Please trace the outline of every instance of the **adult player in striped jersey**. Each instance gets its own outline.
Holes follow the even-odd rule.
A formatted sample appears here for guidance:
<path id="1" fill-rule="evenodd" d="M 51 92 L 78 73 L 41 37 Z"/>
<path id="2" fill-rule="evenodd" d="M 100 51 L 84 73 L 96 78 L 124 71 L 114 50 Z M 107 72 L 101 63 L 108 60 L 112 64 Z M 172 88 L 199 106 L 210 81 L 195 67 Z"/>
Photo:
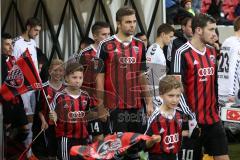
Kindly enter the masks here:
<path id="1" fill-rule="evenodd" d="M 195 112 L 198 124 L 201 129 L 201 135 L 195 149 L 204 147 L 206 153 L 213 156 L 215 160 L 229 160 L 228 153 L 227 140 L 225 132 L 223 128 L 222 123 L 218 114 L 217 91 L 217 80 L 216 73 L 217 69 L 216 58 L 216 52 L 214 48 L 207 44 L 213 45 L 216 35 L 215 31 L 216 27 L 216 21 L 211 16 L 204 14 L 199 14 L 193 18 L 192 22 L 193 38 L 176 51 L 174 66 L 174 73 L 180 75 L 184 86 L 184 90 L 186 95 L 186 99 L 193 112 Z"/>
<path id="2" fill-rule="evenodd" d="M 94 44 L 92 44 L 86 48 L 82 50 L 81 51 L 78 56 L 80 60 L 81 65 L 83 65 L 84 69 L 84 78 L 82 88 L 83 90 L 87 91 L 90 96 L 93 100 L 94 104 L 92 105 L 96 106 L 97 105 L 96 96 L 96 77 L 97 73 L 96 70 L 98 67 L 99 62 L 97 58 L 96 57 L 97 48 L 100 42 L 101 41 L 109 37 L 110 35 L 110 27 L 108 23 L 100 21 L 97 21 L 91 28 L 94 41 Z M 96 121 L 97 117 L 93 117 L 93 119 L 89 121 L 89 130 L 93 136 L 94 140 L 98 139 L 102 139 L 103 134 L 102 134 L 104 131 L 104 127 L 106 124 L 98 120 L 97 119 Z"/>
<path id="3" fill-rule="evenodd" d="M 228 101 L 234 102 L 239 89 L 240 71 L 240 17 L 239 17 L 235 19 L 234 24 L 234 32 L 235 30 L 234 36 L 232 36 L 226 39 L 223 43 L 220 52 L 221 52 L 219 61 L 218 72 L 218 88 L 219 100 L 225 102 L 230 102 Z"/>
<path id="4" fill-rule="evenodd" d="M 151 96 L 147 85 L 147 81 L 144 73 L 146 70 L 146 59 L 144 43 L 133 36 L 136 28 L 136 21 L 135 10 L 134 10 L 126 6 L 119 9 L 116 14 L 117 27 L 118 33 L 100 43 L 97 55 L 104 63 L 104 65 L 97 77 L 97 90 L 102 91 L 98 96 L 101 101 L 102 102 L 98 105 L 103 104 L 111 110 L 110 115 L 110 119 L 112 126 L 112 132 L 135 132 L 139 133 L 143 132 L 143 107 L 142 94 L 146 99 L 146 106 L 147 114 L 150 116 L 153 111 L 152 97 Z M 127 155 L 129 159 L 139 159 L 138 154 L 133 153 Z M 110 93 L 107 97 L 105 93 Z"/>

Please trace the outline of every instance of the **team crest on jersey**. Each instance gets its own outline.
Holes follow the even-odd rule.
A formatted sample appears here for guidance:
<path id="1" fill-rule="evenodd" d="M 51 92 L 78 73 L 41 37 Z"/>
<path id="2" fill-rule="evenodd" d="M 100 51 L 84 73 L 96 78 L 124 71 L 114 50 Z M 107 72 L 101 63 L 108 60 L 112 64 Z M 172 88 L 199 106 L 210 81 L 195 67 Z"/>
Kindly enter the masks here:
<path id="1" fill-rule="evenodd" d="M 133 48 L 136 54 L 140 53 L 139 52 L 139 47 L 135 46 L 133 46 Z"/>
<path id="2" fill-rule="evenodd" d="M 210 55 L 210 61 L 215 64 L 216 63 L 216 59 L 214 55 Z"/>
<path id="3" fill-rule="evenodd" d="M 82 103 L 83 106 L 86 106 L 87 105 L 87 101 L 85 100 L 83 100 Z"/>
<path id="4" fill-rule="evenodd" d="M 117 48 L 115 43 L 113 42 L 107 42 L 109 43 L 104 43 L 103 45 L 103 49 L 105 52 L 109 52 L 113 51 Z"/>
<path id="5" fill-rule="evenodd" d="M 5 80 L 6 85 L 7 85 L 14 88 L 20 88 L 24 83 L 24 76 L 20 68 L 16 65 L 15 64 L 9 72 L 8 75 Z"/>

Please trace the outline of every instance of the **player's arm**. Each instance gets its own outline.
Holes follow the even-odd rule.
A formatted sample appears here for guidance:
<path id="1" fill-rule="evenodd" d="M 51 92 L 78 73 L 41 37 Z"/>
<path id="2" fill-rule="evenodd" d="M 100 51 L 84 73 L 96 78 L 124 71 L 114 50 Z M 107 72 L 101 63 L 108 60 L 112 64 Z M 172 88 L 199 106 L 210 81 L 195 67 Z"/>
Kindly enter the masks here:
<path id="1" fill-rule="evenodd" d="M 104 91 L 105 75 L 105 69 L 104 60 L 106 60 L 108 52 L 107 54 L 104 49 L 104 43 L 100 43 L 97 52 L 97 56 L 96 56 L 98 59 L 98 68 L 97 73 L 98 71 L 96 78 L 96 95 L 98 103 L 97 107 L 98 109 L 98 116 L 102 121 L 106 121 L 107 119 L 108 114 L 109 114 L 107 110 L 104 105 L 104 95 L 105 89 Z"/>
<path id="2" fill-rule="evenodd" d="M 140 77 L 141 77 L 141 81 L 140 79 L 141 85 L 142 93 L 145 98 L 146 102 L 146 106 L 147 114 L 148 117 L 151 116 L 151 115 L 153 111 L 153 107 L 152 96 L 150 92 L 150 90 L 148 86 L 148 83 L 145 73 L 147 67 L 146 66 L 146 56 L 145 49 L 143 46 L 142 51 L 143 55 L 142 53 L 141 65 L 141 69 L 142 73 Z"/>
<path id="3" fill-rule="evenodd" d="M 173 74 L 176 75 L 180 76 L 181 81 L 182 81 L 184 87 L 185 75 L 185 73 L 187 69 L 187 65 L 184 54 L 179 50 L 177 50 L 175 56 L 174 64 L 173 69 Z M 197 119 L 195 117 L 195 115 L 190 109 L 188 105 L 186 100 L 187 98 L 184 93 L 182 95 L 181 93 L 180 102 L 180 110 L 184 113 L 188 115 L 193 119 Z"/>
<path id="4" fill-rule="evenodd" d="M 228 65 L 225 66 L 230 68 L 224 68 L 229 70 L 229 84 L 228 82 L 229 88 L 229 98 L 228 98 L 230 102 L 235 102 L 235 97 L 239 89 L 240 67 L 240 47 L 233 49 L 231 53 L 231 58 Z"/>

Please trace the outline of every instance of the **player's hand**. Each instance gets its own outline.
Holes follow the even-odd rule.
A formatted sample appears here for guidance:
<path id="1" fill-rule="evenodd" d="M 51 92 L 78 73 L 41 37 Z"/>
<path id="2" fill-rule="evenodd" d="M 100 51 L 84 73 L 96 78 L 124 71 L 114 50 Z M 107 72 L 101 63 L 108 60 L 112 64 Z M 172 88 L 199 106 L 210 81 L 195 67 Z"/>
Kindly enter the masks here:
<path id="1" fill-rule="evenodd" d="M 98 112 L 94 110 L 92 110 L 86 113 L 87 122 L 88 121 L 90 121 L 98 119 Z"/>
<path id="2" fill-rule="evenodd" d="M 49 113 L 49 119 L 55 122 L 56 124 L 57 118 L 57 113 L 55 111 L 51 110 Z"/>
<path id="3" fill-rule="evenodd" d="M 102 122 L 106 122 L 109 115 L 109 111 L 102 105 L 98 106 L 98 117 Z"/>
<path id="4" fill-rule="evenodd" d="M 42 120 L 41 129 L 42 129 L 46 130 L 48 127 L 48 122 L 47 124 L 46 120 Z"/>
<path id="5" fill-rule="evenodd" d="M 235 103 L 235 96 L 229 96 L 228 98 L 228 102 Z"/>
<path id="6" fill-rule="evenodd" d="M 150 117 L 152 114 L 154 110 L 153 107 L 153 103 L 151 103 L 147 105 L 146 108 L 147 113 L 147 117 Z"/>
<path id="7" fill-rule="evenodd" d="M 159 135 L 152 135 L 153 141 L 156 143 L 161 141 L 161 136 Z"/>

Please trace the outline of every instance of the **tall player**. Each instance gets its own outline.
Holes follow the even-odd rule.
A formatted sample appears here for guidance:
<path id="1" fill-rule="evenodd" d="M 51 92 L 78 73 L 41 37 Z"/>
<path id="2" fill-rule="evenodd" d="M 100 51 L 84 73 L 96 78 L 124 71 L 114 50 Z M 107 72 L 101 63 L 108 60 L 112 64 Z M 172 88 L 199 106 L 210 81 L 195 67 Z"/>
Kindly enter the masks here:
<path id="1" fill-rule="evenodd" d="M 193 18 L 192 23 L 193 38 L 176 51 L 174 66 L 174 73 L 180 75 L 183 83 L 187 101 L 193 112 L 195 112 L 198 124 L 201 129 L 201 134 L 199 138 L 198 146 L 199 148 L 204 147 L 206 153 L 213 156 L 215 160 L 229 160 L 228 153 L 227 140 L 226 135 L 221 122 L 220 118 L 218 114 L 217 101 L 217 96 L 216 89 L 217 85 L 216 80 L 217 80 L 216 73 L 217 68 L 216 61 L 216 52 L 214 48 L 209 46 L 208 44 L 213 45 L 216 34 L 215 32 L 216 26 L 216 21 L 211 16 L 204 14 L 199 14 Z"/>
<path id="2" fill-rule="evenodd" d="M 239 17 L 235 19 L 234 24 L 234 28 L 235 34 L 224 41 L 220 50 L 221 54 L 219 61 L 218 72 L 218 86 L 219 100 L 223 102 L 226 102 L 231 101 L 231 102 L 235 101 L 235 97 L 237 93 L 239 88 L 239 84 L 238 82 L 240 74 L 239 72 L 240 56 L 240 17 Z M 237 84 L 233 83 L 236 82 Z"/>
<path id="3" fill-rule="evenodd" d="M 40 31 L 41 31 L 41 23 L 39 19 L 35 18 L 29 18 L 26 23 L 24 32 L 23 32 L 21 36 L 17 37 L 14 41 L 13 55 L 14 55 L 17 60 L 27 49 L 28 49 L 36 69 L 38 70 L 37 52 L 36 47 L 36 43 L 34 39 L 38 36 Z M 28 137 L 25 141 L 25 145 L 28 146 L 32 141 L 32 130 L 33 116 L 35 112 L 36 102 L 34 91 L 29 91 L 21 96 L 24 104 L 24 108 L 28 117 L 29 122 L 28 126 L 30 130 Z M 30 149 L 27 155 L 28 159 L 37 159 L 34 155 Z"/>
<path id="4" fill-rule="evenodd" d="M 80 62 L 83 66 L 85 71 L 84 72 L 84 79 L 82 87 L 82 89 L 88 92 L 89 96 L 93 99 L 94 99 L 94 106 L 98 105 L 97 104 L 96 99 L 96 76 L 97 72 L 95 71 L 95 67 L 98 62 L 98 60 L 96 57 L 97 48 L 100 42 L 110 36 L 110 27 L 108 23 L 100 21 L 97 21 L 92 27 L 92 33 L 94 40 L 94 44 L 92 44 L 86 48 L 81 51 L 78 56 L 80 60 Z M 89 130 L 94 137 L 94 139 L 104 138 L 100 135 L 102 135 L 104 123 L 98 120 L 94 119 L 89 122 Z M 92 117 L 95 118 L 97 117 Z"/>
<path id="5" fill-rule="evenodd" d="M 105 40 L 100 43 L 98 52 L 97 53 L 98 57 L 104 62 L 104 66 L 97 76 L 97 87 L 98 91 L 105 91 L 103 92 L 98 92 L 99 100 L 102 100 L 99 105 L 103 104 L 110 109 L 110 118 L 112 126 L 112 132 L 135 132 L 142 133 L 143 109 L 144 106 L 141 95 L 142 93 L 146 99 L 146 105 L 147 115 L 150 116 L 153 111 L 152 99 L 147 86 L 147 81 L 144 72 L 146 68 L 146 60 L 144 43 L 140 40 L 133 37 L 136 26 L 136 21 L 135 10 L 128 7 L 122 7 L 116 12 L 116 17 L 118 33 Z M 132 153 L 127 155 L 127 158 L 133 160 L 139 158 L 138 154 Z M 98 107 L 101 112 L 103 107 Z M 106 97 L 106 92 L 110 93 Z"/>

